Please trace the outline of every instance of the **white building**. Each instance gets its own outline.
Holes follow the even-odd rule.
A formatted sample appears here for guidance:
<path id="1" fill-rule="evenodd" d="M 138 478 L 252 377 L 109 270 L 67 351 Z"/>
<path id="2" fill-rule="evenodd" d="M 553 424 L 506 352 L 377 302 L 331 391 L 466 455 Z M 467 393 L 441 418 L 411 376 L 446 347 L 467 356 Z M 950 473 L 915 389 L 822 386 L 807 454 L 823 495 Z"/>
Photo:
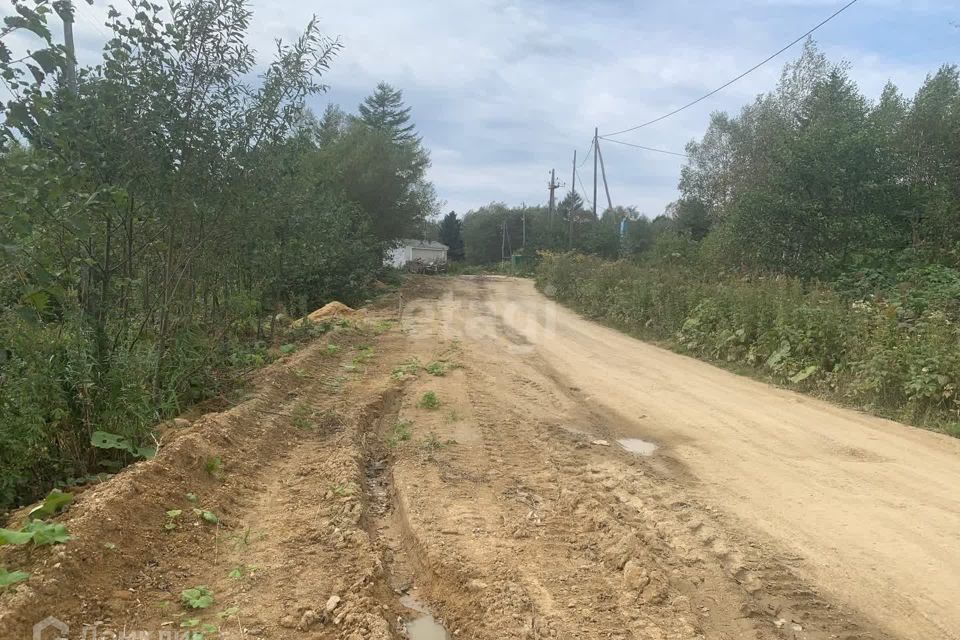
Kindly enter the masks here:
<path id="1" fill-rule="evenodd" d="M 388 253 L 385 259 L 385 264 L 397 268 L 404 268 L 409 262 L 419 261 L 425 264 L 446 264 L 447 258 L 448 246 L 438 242 L 423 240 L 404 239 L 400 241 L 398 245 Z"/>

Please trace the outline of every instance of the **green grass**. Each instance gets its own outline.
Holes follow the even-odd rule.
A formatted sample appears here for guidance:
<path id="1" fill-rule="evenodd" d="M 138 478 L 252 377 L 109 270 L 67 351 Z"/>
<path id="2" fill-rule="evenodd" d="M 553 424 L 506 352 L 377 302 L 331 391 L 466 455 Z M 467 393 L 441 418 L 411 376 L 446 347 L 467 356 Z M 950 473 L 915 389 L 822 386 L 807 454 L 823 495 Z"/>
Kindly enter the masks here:
<path id="1" fill-rule="evenodd" d="M 402 442 L 409 441 L 412 436 L 412 422 L 404 420 L 397 423 L 394 427 L 388 439 L 389 446 L 395 446 Z"/>
<path id="2" fill-rule="evenodd" d="M 441 402 L 434 391 L 426 391 L 420 399 L 418 403 L 418 407 L 430 410 L 436 410 L 441 406 Z"/>

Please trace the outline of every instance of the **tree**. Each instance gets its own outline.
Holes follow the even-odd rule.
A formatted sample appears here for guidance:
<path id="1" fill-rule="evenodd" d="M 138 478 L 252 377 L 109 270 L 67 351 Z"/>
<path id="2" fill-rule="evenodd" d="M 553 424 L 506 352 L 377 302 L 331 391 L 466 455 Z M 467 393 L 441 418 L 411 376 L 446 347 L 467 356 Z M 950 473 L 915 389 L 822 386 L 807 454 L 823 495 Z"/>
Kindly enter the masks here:
<path id="1" fill-rule="evenodd" d="M 151 425 L 222 389 L 221 382 L 267 357 L 263 320 L 283 312 L 296 316 L 334 298 L 351 304 L 365 299 L 381 267 L 381 250 L 434 212 L 437 198 L 425 175 L 430 157 L 417 141 L 402 141 L 331 106 L 320 121 L 305 109 L 306 98 L 326 91 L 320 81 L 341 46 L 323 35 L 314 19 L 293 42 L 280 42 L 256 81 L 254 53 L 246 42 L 251 16 L 246 0 L 195 0 L 163 6 L 136 0 L 133 12 L 108 11 L 110 35 L 99 65 L 78 69 L 77 95 L 55 80 L 63 57 L 44 23 L 51 10 L 48 0 L 18 0 L 0 33 L 0 69 L 12 96 L 4 101 L 0 139 L 0 333 L 0 507 L 32 500 L 57 480 L 84 475 L 129 461 L 123 454 L 90 446 L 93 430 L 109 431 L 136 444 L 149 444 Z M 26 59 L 12 53 L 31 32 L 40 45 Z M 399 120 L 400 135 L 411 134 Z"/>
<path id="2" fill-rule="evenodd" d="M 674 221 L 676 230 L 696 241 L 702 240 L 709 233 L 711 222 L 706 205 L 701 200 L 690 198 L 682 198 L 667 207 Z"/>
<path id="3" fill-rule="evenodd" d="M 411 144 L 419 146 L 421 139 L 415 132 L 415 125 L 410 122 L 410 116 L 411 108 L 404 105 L 402 91 L 382 82 L 377 85 L 375 92 L 366 98 L 358 107 L 360 118 L 366 125 L 390 136 L 397 144 Z"/>
<path id="4" fill-rule="evenodd" d="M 451 260 L 458 261 L 463 260 L 465 256 L 464 249 L 464 243 L 462 235 L 462 221 L 458 219 L 455 211 L 450 211 L 442 220 L 439 227 L 439 235 L 440 241 L 448 246 L 448 255 Z"/>

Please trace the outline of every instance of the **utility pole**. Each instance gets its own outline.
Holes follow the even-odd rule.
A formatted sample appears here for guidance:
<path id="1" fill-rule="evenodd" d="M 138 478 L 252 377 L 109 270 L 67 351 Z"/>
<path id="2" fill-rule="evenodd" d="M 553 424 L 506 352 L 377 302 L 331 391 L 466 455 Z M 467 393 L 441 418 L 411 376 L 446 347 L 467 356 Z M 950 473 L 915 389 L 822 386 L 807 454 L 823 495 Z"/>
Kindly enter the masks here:
<path id="1" fill-rule="evenodd" d="M 572 171 L 571 191 L 576 191 L 577 156 L 577 151 L 575 147 L 573 158 Z M 569 213 L 570 218 L 569 222 L 568 243 L 568 250 L 572 250 L 573 228 L 573 223 L 575 211 L 571 210 Z"/>
<path id="2" fill-rule="evenodd" d="M 612 201 L 610 195 L 607 179 L 605 172 L 604 160 L 600 151 L 599 145 L 597 143 L 596 149 L 599 156 L 600 165 L 602 176 L 604 186 L 608 203 L 608 209 L 612 210 L 613 208 Z M 614 219 L 614 225 L 616 222 Z"/>
<path id="3" fill-rule="evenodd" d="M 549 212 L 551 220 L 555 211 L 555 191 L 560 185 L 556 182 L 555 173 L 555 169 L 551 169 L 551 174 L 550 181 L 548 185 L 549 194 Z"/>
<path id="4" fill-rule="evenodd" d="M 502 224 L 502 237 L 501 258 L 501 262 L 505 261 L 506 245 L 506 215 Z"/>
<path id="5" fill-rule="evenodd" d="M 593 184 L 593 215 L 595 219 L 597 216 L 597 174 L 599 150 L 598 145 L 598 128 L 595 126 L 595 134 L 593 143 L 594 149 L 594 161 Z"/>
<path id="6" fill-rule="evenodd" d="M 64 32 L 64 44 L 67 54 L 67 62 L 65 72 L 65 78 L 68 90 L 75 96 L 77 92 L 76 60 L 73 30 L 73 9 L 72 0 L 63 0 L 55 4 L 57 11 L 63 22 Z"/>

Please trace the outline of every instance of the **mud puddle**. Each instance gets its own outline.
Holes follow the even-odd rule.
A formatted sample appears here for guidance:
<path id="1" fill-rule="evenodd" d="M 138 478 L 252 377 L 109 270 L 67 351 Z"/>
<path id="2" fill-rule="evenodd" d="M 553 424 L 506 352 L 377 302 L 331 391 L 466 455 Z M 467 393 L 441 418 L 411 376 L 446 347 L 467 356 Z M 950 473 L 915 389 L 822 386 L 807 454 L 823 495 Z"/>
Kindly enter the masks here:
<path id="1" fill-rule="evenodd" d="M 452 635 L 434 617 L 426 606 L 412 595 L 408 593 L 400 599 L 402 605 L 418 613 L 417 617 L 409 621 L 405 622 L 404 626 L 408 636 L 412 640 L 452 640 Z"/>
<path id="2" fill-rule="evenodd" d="M 636 438 L 617 439 L 618 444 L 626 450 L 633 453 L 643 456 L 650 456 L 659 448 L 655 443 Z"/>

